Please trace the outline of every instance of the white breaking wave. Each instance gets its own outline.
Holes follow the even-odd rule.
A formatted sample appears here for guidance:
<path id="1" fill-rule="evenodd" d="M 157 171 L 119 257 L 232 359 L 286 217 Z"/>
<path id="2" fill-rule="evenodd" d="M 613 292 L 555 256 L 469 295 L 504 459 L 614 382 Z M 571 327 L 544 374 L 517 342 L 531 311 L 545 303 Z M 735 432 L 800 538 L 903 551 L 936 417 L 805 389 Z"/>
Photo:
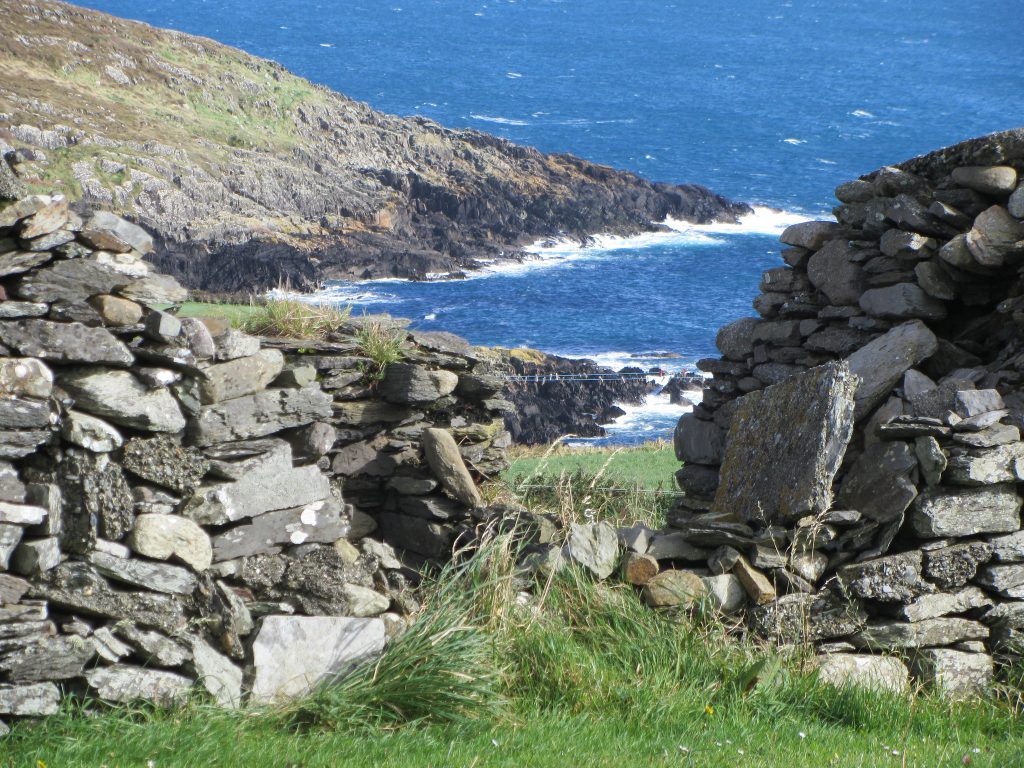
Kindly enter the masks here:
<path id="1" fill-rule="evenodd" d="M 861 109 L 857 109 L 850 113 L 850 115 L 855 117 L 867 119 L 868 118 L 873 118 L 874 114 L 866 110 Z"/>
<path id="2" fill-rule="evenodd" d="M 503 117 L 501 116 L 491 116 L 472 113 L 469 115 L 473 119 L 486 122 L 505 125 L 520 126 L 528 126 L 529 122 L 523 120 Z"/>
<path id="3" fill-rule="evenodd" d="M 782 140 L 785 143 L 793 145 L 798 145 L 805 144 L 806 140 L 795 138 L 786 138 Z"/>
<path id="4" fill-rule="evenodd" d="M 499 275 L 514 276 L 537 270 L 563 267 L 576 261 L 600 258 L 605 254 L 622 250 L 635 250 L 655 246 L 678 246 L 697 247 L 721 244 L 727 237 L 759 235 L 777 236 L 789 225 L 815 218 L 814 214 L 785 211 L 764 206 L 753 206 L 753 211 L 735 223 L 694 224 L 669 218 L 662 222 L 669 230 L 628 236 L 596 235 L 583 244 L 574 239 L 542 240 L 524 248 L 527 257 L 523 261 L 491 262 L 480 260 L 481 269 L 465 273 L 465 280 L 484 279 Z M 401 303 L 401 299 L 389 294 L 364 289 L 368 285 L 411 282 L 404 278 L 378 278 L 354 283 L 341 283 L 332 285 L 311 295 L 288 294 L 272 291 L 271 296 L 300 298 L 305 301 L 368 304 Z M 447 273 L 433 273 L 429 277 L 436 279 L 446 277 Z"/>
<path id="5" fill-rule="evenodd" d="M 400 302 L 399 298 L 393 295 L 360 289 L 361 284 L 341 283 L 328 286 L 311 294 L 306 294 L 275 289 L 267 292 L 267 298 L 279 300 L 285 299 L 302 301 L 312 304 L 344 305 L 349 304 L 388 304 Z"/>

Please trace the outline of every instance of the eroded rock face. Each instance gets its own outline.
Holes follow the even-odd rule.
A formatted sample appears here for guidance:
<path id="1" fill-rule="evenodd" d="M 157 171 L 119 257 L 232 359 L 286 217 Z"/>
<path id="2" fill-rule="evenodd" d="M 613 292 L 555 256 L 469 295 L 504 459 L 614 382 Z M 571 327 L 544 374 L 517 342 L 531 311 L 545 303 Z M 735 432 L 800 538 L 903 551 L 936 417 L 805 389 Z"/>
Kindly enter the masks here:
<path id="1" fill-rule="evenodd" d="M 788 523 L 806 515 L 824 512 L 831 505 L 832 483 L 852 433 L 856 381 L 846 364 L 830 364 L 742 398 L 733 418 L 713 511 L 734 514 L 741 519 Z"/>

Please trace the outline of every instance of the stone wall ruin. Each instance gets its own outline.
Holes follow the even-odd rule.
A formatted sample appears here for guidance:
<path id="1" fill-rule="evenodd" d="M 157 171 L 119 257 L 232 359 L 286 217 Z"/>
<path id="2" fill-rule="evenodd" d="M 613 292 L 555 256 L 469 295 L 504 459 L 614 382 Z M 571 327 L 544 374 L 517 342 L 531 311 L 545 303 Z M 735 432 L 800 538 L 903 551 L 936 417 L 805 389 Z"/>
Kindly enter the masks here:
<path id="1" fill-rule="evenodd" d="M 765 271 L 754 306 L 759 316 L 734 321 L 718 332 L 719 358 L 700 361 L 699 367 L 711 375 L 701 404 L 681 419 L 675 434 L 679 484 L 687 493 L 673 523 L 691 543 L 726 547 L 710 555 L 709 567 L 754 568 L 769 591 L 749 613 L 750 628 L 784 641 L 814 643 L 826 676 L 877 675 L 893 680 L 893 655 L 903 658 L 916 680 L 958 695 L 987 687 L 995 665 L 1024 651 L 1024 537 L 1020 515 L 1024 460 L 1024 390 L 1024 131 L 1017 130 L 976 139 L 878 171 L 836 188 L 835 219 L 790 226 L 782 236 L 784 266 Z"/>
<path id="2" fill-rule="evenodd" d="M 142 260 L 153 241 L 142 229 L 105 212 L 78 216 L 63 197 L 35 195 L 0 205 L 0 718 L 55 713 L 62 696 L 72 692 L 108 702 L 181 700 L 195 684 L 224 706 L 273 701 L 307 692 L 315 683 L 379 652 L 418 607 L 409 586 L 423 562 L 446 559 L 482 504 L 474 481 L 502 470 L 508 434 L 503 431 L 500 382 L 466 342 L 446 334 L 417 334 L 398 329 L 402 358 L 375 377 L 376 365 L 360 349 L 358 321 L 339 328 L 327 341 L 262 339 L 242 333 L 218 318 L 182 318 L 155 308 L 186 299 L 185 290 Z"/>

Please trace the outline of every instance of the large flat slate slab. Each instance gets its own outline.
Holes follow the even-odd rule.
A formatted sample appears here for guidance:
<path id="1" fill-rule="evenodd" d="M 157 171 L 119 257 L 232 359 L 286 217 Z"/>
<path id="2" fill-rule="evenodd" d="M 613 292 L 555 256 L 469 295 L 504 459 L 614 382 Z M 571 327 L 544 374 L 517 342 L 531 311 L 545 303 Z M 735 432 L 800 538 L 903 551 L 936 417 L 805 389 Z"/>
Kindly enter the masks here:
<path id="1" fill-rule="evenodd" d="M 255 675 L 252 686 L 251 700 L 258 703 L 277 702 L 308 694 L 319 683 L 340 675 L 377 656 L 383 649 L 385 642 L 385 628 L 383 620 L 371 618 L 275 616 L 266 617 L 252 647 Z"/>
<path id="2" fill-rule="evenodd" d="M 852 434 L 857 383 L 846 362 L 833 362 L 792 377 L 741 399 L 732 422 L 713 507 L 713 512 L 732 513 L 744 521 L 757 520 L 790 523 L 806 515 L 822 513 L 828 509 L 832 500 L 832 484 Z"/>

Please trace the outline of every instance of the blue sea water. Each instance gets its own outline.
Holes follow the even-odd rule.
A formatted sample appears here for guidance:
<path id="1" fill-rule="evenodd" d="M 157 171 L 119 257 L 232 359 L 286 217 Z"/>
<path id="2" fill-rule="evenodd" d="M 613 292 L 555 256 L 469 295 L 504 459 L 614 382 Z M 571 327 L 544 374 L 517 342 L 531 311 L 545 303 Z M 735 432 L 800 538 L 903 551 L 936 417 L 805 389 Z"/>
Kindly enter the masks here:
<path id="1" fill-rule="evenodd" d="M 418 0 L 303 2 L 292 0 L 86 0 L 85 6 L 208 37 L 281 62 L 291 70 L 385 111 L 433 118 L 446 126 L 479 128 L 548 151 L 566 151 L 663 181 L 700 183 L 730 197 L 809 218 L 829 211 L 835 185 L 879 167 L 977 135 L 1024 125 L 1024 4 L 1019 0 L 861 0 Z M 748 313 L 762 270 L 780 264 L 776 236 L 789 217 L 760 212 L 739 228 L 686 228 L 667 236 L 612 242 L 586 251 L 564 246 L 545 253 L 532 269 L 497 270 L 473 280 L 432 283 L 383 282 L 332 286 L 329 295 L 351 300 L 357 308 L 412 317 L 419 328 L 452 330 L 479 344 L 524 345 L 621 364 L 637 353 L 676 352 L 676 366 L 713 353 L 715 329 Z M 655 398 L 612 431 L 612 441 L 634 441 L 668 434 L 680 411 Z"/>

